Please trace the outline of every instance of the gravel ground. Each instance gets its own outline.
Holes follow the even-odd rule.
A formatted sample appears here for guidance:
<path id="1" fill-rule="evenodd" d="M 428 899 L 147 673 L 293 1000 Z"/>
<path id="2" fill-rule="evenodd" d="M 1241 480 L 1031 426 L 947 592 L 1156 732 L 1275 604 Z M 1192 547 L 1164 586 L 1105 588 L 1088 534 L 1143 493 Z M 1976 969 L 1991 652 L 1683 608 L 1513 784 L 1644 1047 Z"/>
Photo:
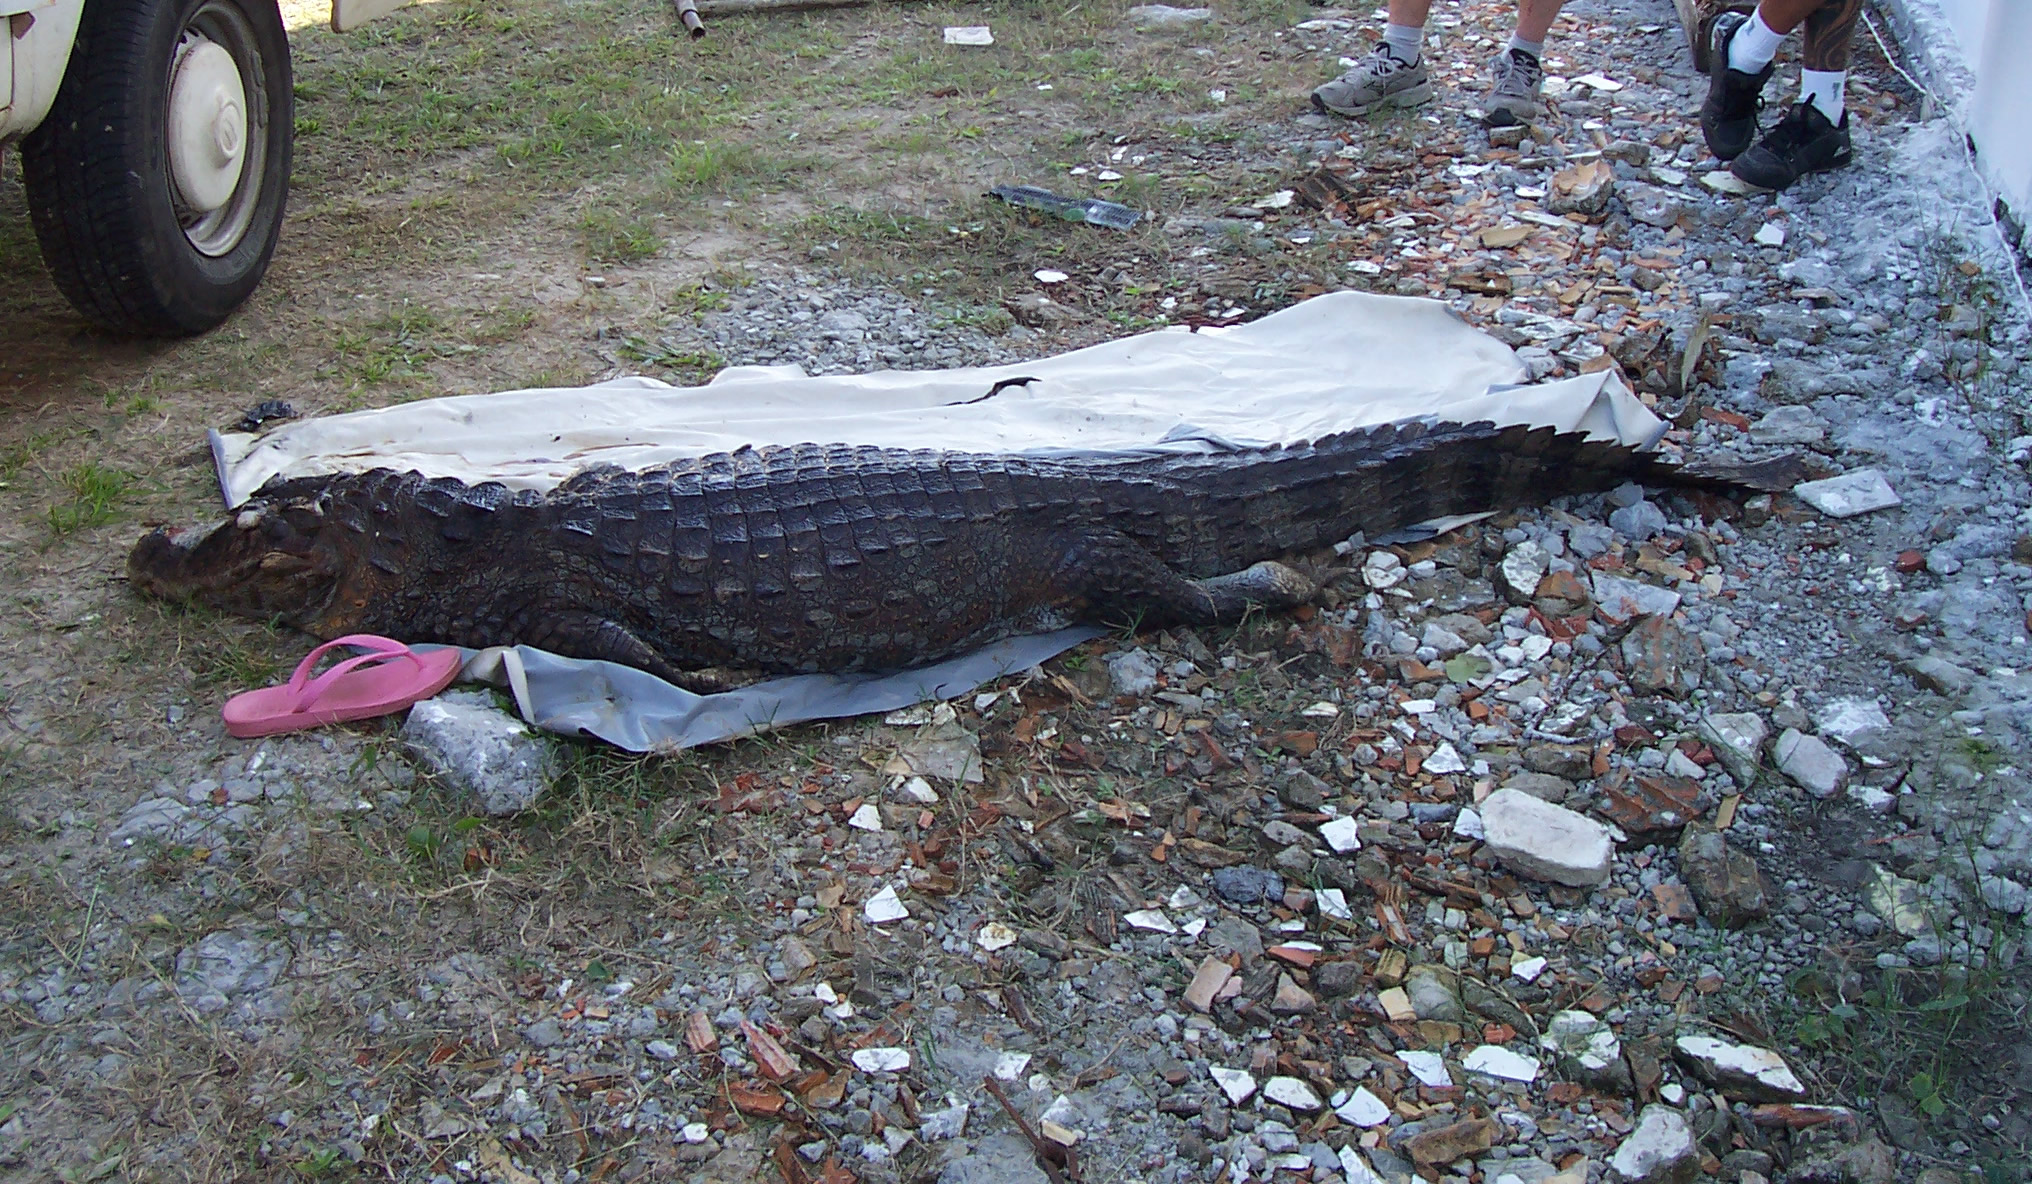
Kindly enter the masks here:
<path id="1" fill-rule="evenodd" d="M 1667 3 L 1573 3 L 1550 52 L 1561 85 L 1546 124 L 1498 145 L 1467 117 L 1500 17 L 1452 6 L 1434 55 L 1455 85 L 1415 117 L 1371 126 L 1294 114 L 1268 150 L 1302 197 L 1207 208 L 1165 224 L 1179 248 L 1145 322 L 1250 318 L 1262 278 L 1329 267 L 1350 286 L 1447 299 L 1546 376 L 1618 364 L 1675 425 L 1667 446 L 1710 455 L 1803 449 L 1827 476 L 1880 472 L 1899 504 L 1838 519 L 1791 495 L 1745 503 L 1632 487 L 1389 547 L 1351 539 L 1320 606 L 1236 629 L 1113 638 L 947 706 L 816 727 L 659 763 L 570 751 L 548 799 L 519 821 L 484 820 L 377 731 L 224 742 L 202 693 L 148 705 L 184 743 L 116 819 L 17 812 L 0 872 L 43 868 L 92 908 L 74 932 L 11 932 L 0 952 L 0 1179 L 200 1176 L 219 1128 L 246 1140 L 226 1178 L 1008 1182 L 1052 1180 L 1856 1181 L 2023 1180 L 2032 1134 L 2023 946 L 2032 869 L 2032 799 L 2015 767 L 2032 741 L 2032 544 L 2025 310 L 1954 136 L 1877 60 L 1853 84 L 1857 165 L 1774 198 L 1715 193 L 1689 115 L 1701 96 Z M 982 318 L 843 271 L 825 253 L 753 265 L 725 307 L 666 327 L 670 349 L 829 372 L 992 363 L 1054 352 L 1121 331 L 1081 314 L 1078 292 L 1152 271 L 1132 258 Z M 1330 75 L 1368 34 L 1367 14 L 1319 10 L 1279 40 Z M 177 1105 L 177 1080 L 231 1081 L 226 1109 Z M 1308 204 L 1297 182 L 1325 171 L 1346 198 Z M 1152 170 L 1179 146 L 1125 143 Z M 341 1031 L 350 1061 L 319 1053 L 322 1029 Z M 340 914 L 385 913 L 373 936 Z"/>

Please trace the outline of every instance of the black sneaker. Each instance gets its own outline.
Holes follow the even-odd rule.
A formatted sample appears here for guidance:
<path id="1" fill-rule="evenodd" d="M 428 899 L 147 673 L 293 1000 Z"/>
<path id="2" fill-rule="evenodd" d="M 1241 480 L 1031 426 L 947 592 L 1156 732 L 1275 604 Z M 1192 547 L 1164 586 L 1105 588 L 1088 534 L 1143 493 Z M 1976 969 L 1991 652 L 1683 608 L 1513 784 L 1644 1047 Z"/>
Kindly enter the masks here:
<path id="1" fill-rule="evenodd" d="M 1839 125 L 1829 121 L 1816 105 L 1809 101 L 1794 104 L 1785 117 L 1759 143 L 1732 162 L 1731 171 L 1741 181 L 1768 190 L 1784 190 L 1805 174 L 1843 168 L 1852 162 L 1852 150 L 1846 110 Z"/>
<path id="2" fill-rule="evenodd" d="M 1758 131 L 1757 117 L 1762 105 L 1762 90 L 1774 71 L 1774 62 L 1753 76 L 1728 66 L 1728 46 L 1734 35 L 1750 17 L 1740 13 L 1726 11 L 1710 25 L 1708 46 L 1710 89 L 1700 111 L 1701 126 L 1709 149 L 1719 160 L 1732 161 L 1750 147 Z"/>

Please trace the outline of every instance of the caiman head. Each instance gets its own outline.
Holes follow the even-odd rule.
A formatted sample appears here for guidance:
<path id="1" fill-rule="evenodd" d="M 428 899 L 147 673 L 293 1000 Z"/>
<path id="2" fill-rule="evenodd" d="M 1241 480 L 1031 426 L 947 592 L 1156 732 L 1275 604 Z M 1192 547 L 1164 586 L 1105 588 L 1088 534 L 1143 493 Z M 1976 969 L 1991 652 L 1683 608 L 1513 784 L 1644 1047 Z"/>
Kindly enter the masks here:
<path id="1" fill-rule="evenodd" d="M 339 551 L 344 531 L 329 526 L 321 504 L 308 498 L 253 502 L 211 529 L 158 528 L 139 540 L 128 558 L 130 584 L 147 595 L 196 603 L 256 619 L 281 621 L 322 637 L 350 630 L 354 623 L 342 619 L 353 607 L 339 596 L 345 564 Z"/>

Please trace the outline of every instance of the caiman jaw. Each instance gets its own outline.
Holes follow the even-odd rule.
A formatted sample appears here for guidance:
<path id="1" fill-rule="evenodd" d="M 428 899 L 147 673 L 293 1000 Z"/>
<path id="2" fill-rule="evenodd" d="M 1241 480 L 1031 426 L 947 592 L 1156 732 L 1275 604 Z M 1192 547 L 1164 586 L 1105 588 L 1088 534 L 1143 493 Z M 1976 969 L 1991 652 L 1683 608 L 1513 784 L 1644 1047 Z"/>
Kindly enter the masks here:
<path id="1" fill-rule="evenodd" d="M 129 581 L 136 589 L 149 595 L 179 600 L 192 595 L 196 589 L 190 587 L 187 571 L 191 554 L 203 536 L 200 532 L 184 528 L 159 527 L 143 537 L 131 551 L 128 562 Z"/>

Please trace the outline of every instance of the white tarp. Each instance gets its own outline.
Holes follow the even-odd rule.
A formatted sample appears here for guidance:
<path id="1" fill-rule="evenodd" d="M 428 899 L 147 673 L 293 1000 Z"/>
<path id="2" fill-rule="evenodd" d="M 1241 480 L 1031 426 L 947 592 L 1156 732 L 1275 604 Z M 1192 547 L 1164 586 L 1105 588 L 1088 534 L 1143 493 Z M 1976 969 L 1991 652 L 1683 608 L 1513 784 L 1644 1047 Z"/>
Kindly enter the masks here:
<path id="1" fill-rule="evenodd" d="M 1364 426 L 1418 417 L 1548 426 L 1649 447 L 1666 429 L 1611 372 L 1525 386 L 1522 367 L 1507 346 L 1461 322 L 1445 304 L 1420 299 L 1336 292 L 1228 330 L 1151 332 L 1044 359 L 998 367 L 811 377 L 792 367 L 734 367 L 702 387 L 680 388 L 639 377 L 585 387 L 449 397 L 291 423 L 259 435 L 212 435 L 225 503 L 236 507 L 270 478 L 392 468 L 544 490 L 595 463 L 637 468 L 753 444 L 850 443 L 1000 453 L 1123 454 L 1291 443 Z M 803 676 L 702 698 L 626 667 L 561 658 L 522 647 L 484 652 L 467 672 L 514 688 L 519 706 L 532 724 L 640 749 L 694 746 L 803 720 L 859 714 L 960 694 L 989 679 L 1034 665 L 1098 631 L 1076 629 L 1002 644 L 981 653 L 896 676 Z M 983 399 L 998 381 L 1035 378 Z"/>

